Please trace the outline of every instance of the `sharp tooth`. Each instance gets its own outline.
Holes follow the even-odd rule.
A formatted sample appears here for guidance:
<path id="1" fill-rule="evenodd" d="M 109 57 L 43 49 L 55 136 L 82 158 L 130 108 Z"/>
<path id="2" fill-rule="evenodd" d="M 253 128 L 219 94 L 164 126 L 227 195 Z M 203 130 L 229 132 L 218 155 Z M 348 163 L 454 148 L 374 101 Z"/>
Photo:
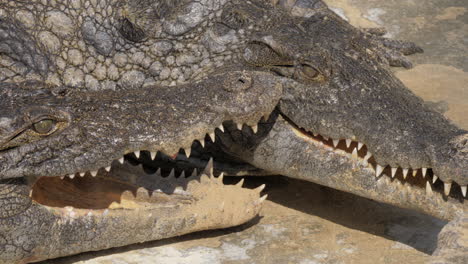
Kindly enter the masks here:
<path id="1" fill-rule="evenodd" d="M 328 137 L 324 136 L 321 137 L 325 140 L 323 141 L 328 141 L 330 139 Z"/>
<path id="2" fill-rule="evenodd" d="M 92 177 L 96 177 L 98 172 L 99 171 L 92 171 L 90 172 L 92 176 Z"/>
<path id="3" fill-rule="evenodd" d="M 467 192 L 467 186 L 466 185 L 464 186 L 460 186 L 462 194 L 464 195 L 462 196 L 466 198 Z"/>
<path id="4" fill-rule="evenodd" d="M 84 177 L 86 173 L 84 172 L 82 172 L 78 175 L 80 175 L 80 177 Z"/>
<path id="5" fill-rule="evenodd" d="M 107 207 L 110 209 L 122 208 L 121 207 L 119 203 L 118 205 L 118 203 L 114 201 L 115 202 L 113 202 Z"/>
<path id="6" fill-rule="evenodd" d="M 199 141 L 202 147 L 204 148 L 205 146 L 205 140 L 204 139 L 200 139 Z"/>
<path id="7" fill-rule="evenodd" d="M 181 171 L 183 172 L 180 174 L 179 178 L 184 179 L 185 177 L 185 171 Z"/>
<path id="8" fill-rule="evenodd" d="M 239 123 L 237 123 L 237 128 L 238 130 L 242 130 L 243 124 Z"/>
<path id="9" fill-rule="evenodd" d="M 256 205 L 260 205 L 261 204 L 267 199 L 268 195 L 269 194 L 266 194 L 260 198 L 257 202 Z"/>
<path id="10" fill-rule="evenodd" d="M 392 178 L 394 178 L 396 174 L 398 168 L 391 168 L 391 174 Z"/>
<path id="11" fill-rule="evenodd" d="M 252 129 L 255 135 L 258 131 L 258 125 L 254 125 L 253 127 L 252 125 Z"/>
<path id="12" fill-rule="evenodd" d="M 158 152 L 150 152 L 151 160 L 155 160 L 157 153 Z"/>
<path id="13" fill-rule="evenodd" d="M 223 124 L 222 124 L 218 127 L 220 131 L 221 130 L 224 134 L 225 130 Z"/>
<path id="14" fill-rule="evenodd" d="M 432 189 L 432 187 L 430 181 L 426 181 L 426 194 L 429 195 L 433 194 Z"/>
<path id="15" fill-rule="evenodd" d="M 402 170 L 404 179 L 406 179 L 408 173 L 408 169 L 404 169 Z"/>
<path id="16" fill-rule="evenodd" d="M 191 176 L 192 177 L 194 177 L 198 175 L 197 170 L 196 168 L 195 168 L 192 173 Z"/>
<path id="17" fill-rule="evenodd" d="M 122 164 L 124 164 L 124 157 L 121 157 L 118 161 Z"/>
<path id="18" fill-rule="evenodd" d="M 417 173 L 417 169 L 412 169 L 412 176 L 415 177 L 416 177 Z"/>
<path id="19" fill-rule="evenodd" d="M 64 180 L 65 176 L 60 176 L 60 179 L 63 180 Z"/>
<path id="20" fill-rule="evenodd" d="M 318 133 L 312 132 L 313 136 L 316 137 L 318 136 Z"/>
<path id="21" fill-rule="evenodd" d="M 110 172 L 111 168 L 111 166 L 107 166 L 109 167 L 105 167 L 105 170 L 108 172 Z"/>
<path id="22" fill-rule="evenodd" d="M 385 168 L 377 164 L 376 167 L 376 177 L 379 177 L 382 173 L 384 169 Z"/>
<path id="23" fill-rule="evenodd" d="M 128 190 L 124 191 L 121 195 L 121 200 L 134 200 L 135 196 L 136 197 L 132 191 Z"/>
<path id="24" fill-rule="evenodd" d="M 366 156 L 364 158 L 365 161 L 368 161 L 372 156 L 373 155 L 369 152 L 367 152 Z"/>
<path id="25" fill-rule="evenodd" d="M 175 176 L 175 172 L 174 168 L 172 168 L 170 173 L 168 177 L 170 178 L 174 178 Z"/>
<path id="26" fill-rule="evenodd" d="M 218 181 L 219 183 L 223 183 L 224 175 L 224 173 L 221 173 L 218 177 Z"/>
<path id="27" fill-rule="evenodd" d="M 357 150 L 358 152 L 357 148 L 354 148 L 352 152 L 352 157 L 354 158 L 358 158 L 358 154 Z"/>
<path id="28" fill-rule="evenodd" d="M 162 176 L 161 173 L 161 168 L 158 168 L 157 172 L 156 170 L 156 175 L 158 176 Z"/>
<path id="29" fill-rule="evenodd" d="M 266 186 L 267 185 L 263 184 L 262 185 L 254 189 L 254 191 L 257 191 L 259 193 L 263 191 Z"/>
<path id="30" fill-rule="evenodd" d="M 142 152 L 138 151 L 135 151 L 134 154 L 138 160 L 139 157 L 140 159 L 140 153 Z"/>
<path id="31" fill-rule="evenodd" d="M 212 176 L 213 174 L 213 169 L 214 171 L 213 164 L 213 158 L 210 158 L 210 159 L 207 165 L 204 170 L 204 174 L 208 176 Z"/>
<path id="32" fill-rule="evenodd" d="M 336 148 L 338 145 L 340 140 L 336 139 L 334 139 L 333 142 L 334 147 Z"/>
<path id="33" fill-rule="evenodd" d="M 349 148 L 351 144 L 352 140 L 350 139 L 346 139 L 346 144 L 347 148 Z"/>
<path id="34" fill-rule="evenodd" d="M 438 176 L 434 175 L 433 175 L 433 179 L 432 183 L 434 184 L 437 180 L 438 178 Z"/>
<path id="35" fill-rule="evenodd" d="M 211 133 L 209 133 L 209 135 L 213 143 L 215 142 L 215 133 L 213 132 Z"/>
<path id="36" fill-rule="evenodd" d="M 187 157 L 188 159 L 190 157 L 191 153 L 191 148 L 188 148 L 184 150 Z"/>
<path id="37" fill-rule="evenodd" d="M 422 173 L 423 177 L 425 177 L 427 172 L 427 168 L 422 168 L 421 171 L 422 169 Z"/>
<path id="38" fill-rule="evenodd" d="M 364 144 L 359 142 L 358 143 L 358 150 L 361 150 Z"/>
<path id="39" fill-rule="evenodd" d="M 450 193 L 452 183 L 451 182 L 449 183 L 444 183 L 444 193 L 447 197 Z"/>
<path id="40" fill-rule="evenodd" d="M 244 178 L 243 178 L 235 185 L 238 187 L 242 187 L 244 183 Z"/>
<path id="41" fill-rule="evenodd" d="M 72 179 L 75 177 L 75 174 L 72 174 L 68 175 L 69 178 Z"/>

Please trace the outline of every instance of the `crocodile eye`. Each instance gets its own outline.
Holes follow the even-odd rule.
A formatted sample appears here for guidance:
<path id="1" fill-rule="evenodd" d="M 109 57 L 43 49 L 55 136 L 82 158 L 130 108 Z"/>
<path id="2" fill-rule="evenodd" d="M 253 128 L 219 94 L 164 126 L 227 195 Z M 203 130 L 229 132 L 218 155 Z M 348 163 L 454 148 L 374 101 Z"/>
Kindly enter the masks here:
<path id="1" fill-rule="evenodd" d="M 32 125 L 35 132 L 39 134 L 46 135 L 50 133 L 54 130 L 56 125 L 56 121 L 51 119 L 44 119 Z"/>
<path id="2" fill-rule="evenodd" d="M 302 77 L 305 79 L 312 80 L 316 79 L 319 75 L 320 73 L 318 70 L 311 66 L 307 64 L 302 64 L 300 67 Z"/>
<path id="3" fill-rule="evenodd" d="M 126 18 L 125 18 L 121 20 L 120 25 L 119 31 L 122 36 L 126 39 L 133 42 L 139 42 L 143 41 L 146 37 L 145 33 L 141 28 L 134 24 Z"/>

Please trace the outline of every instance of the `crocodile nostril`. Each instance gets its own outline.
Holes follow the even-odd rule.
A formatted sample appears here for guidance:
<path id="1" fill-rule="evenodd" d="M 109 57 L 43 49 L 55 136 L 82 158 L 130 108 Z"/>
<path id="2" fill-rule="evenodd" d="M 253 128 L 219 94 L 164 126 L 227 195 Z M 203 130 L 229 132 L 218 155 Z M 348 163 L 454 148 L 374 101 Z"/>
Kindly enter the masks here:
<path id="1" fill-rule="evenodd" d="M 227 78 L 226 82 L 224 86 L 225 90 L 232 92 L 236 92 L 243 91 L 249 89 L 252 85 L 252 78 L 249 73 L 244 72 L 241 76 L 237 75 L 238 76 L 232 76 L 232 78 Z"/>
<path id="2" fill-rule="evenodd" d="M 242 77 L 238 78 L 237 83 L 236 85 L 238 90 L 245 90 L 249 88 L 250 88 L 252 80 L 251 79 L 249 76 Z"/>
<path id="3" fill-rule="evenodd" d="M 459 152 L 464 153 L 468 153 L 468 134 L 463 134 L 453 139 L 452 143 L 457 150 Z"/>

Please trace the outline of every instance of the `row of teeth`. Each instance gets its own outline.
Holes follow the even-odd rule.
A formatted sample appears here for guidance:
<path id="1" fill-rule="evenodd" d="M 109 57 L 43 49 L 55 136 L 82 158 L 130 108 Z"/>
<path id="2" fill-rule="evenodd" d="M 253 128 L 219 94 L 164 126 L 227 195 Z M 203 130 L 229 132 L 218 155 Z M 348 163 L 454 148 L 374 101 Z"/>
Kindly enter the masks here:
<path id="1" fill-rule="evenodd" d="M 359 157 L 358 152 L 365 146 L 363 143 L 354 141 L 350 139 L 341 140 L 337 139 L 331 139 L 331 143 L 336 151 L 342 154 L 350 155 L 353 158 L 357 159 L 361 159 L 365 166 L 369 166 L 374 169 L 376 178 L 380 177 L 383 173 L 387 166 L 382 166 L 376 163 L 375 169 L 372 165 L 371 167 L 368 162 L 372 156 L 372 154 L 368 149 L 365 157 Z M 391 173 L 390 177 L 394 178 L 397 173 L 397 169 L 401 169 L 402 174 L 404 179 L 406 179 L 408 175 L 410 170 L 412 171 L 412 176 L 415 177 L 420 173 L 424 179 L 428 173 L 428 168 L 414 169 L 410 168 L 394 168 L 389 166 Z M 429 179 L 426 183 L 426 190 L 428 193 L 432 193 L 432 185 L 438 180 L 438 176 L 433 173 L 432 184 Z M 320 135 L 316 133 L 312 132 L 313 136 L 317 139 L 320 136 L 323 140 L 318 139 L 320 144 L 321 144 L 330 142 L 330 138 Z M 350 154 L 346 151 L 337 148 L 341 141 L 344 141 L 348 151 L 354 142 L 355 147 L 350 151 L 352 153 Z M 444 193 L 447 197 L 449 195 L 451 190 L 452 182 L 444 183 Z M 466 198 L 467 192 L 467 186 L 460 186 L 462 195 Z"/>
<path id="2" fill-rule="evenodd" d="M 73 179 L 76 177 L 83 177 L 88 174 L 92 176 L 92 177 L 96 177 L 99 171 L 100 170 L 93 170 L 95 171 L 81 172 L 60 177 L 62 180 L 66 177 Z M 258 124 L 251 127 L 246 124 L 237 123 L 237 129 L 242 130 L 244 125 L 251 128 L 255 135 L 258 131 Z M 214 143 L 216 139 L 215 135 L 215 131 L 206 134 L 211 140 Z M 191 157 L 191 147 L 183 149 L 187 158 Z M 148 151 L 152 160 L 155 160 L 158 152 L 154 151 Z M 132 152 L 138 160 L 139 159 L 143 150 L 139 150 Z M 197 140 L 204 149 L 205 146 L 205 141 L 206 135 L 205 138 Z M 221 125 L 217 127 L 220 131 L 224 133 L 226 131 L 222 123 Z M 112 165 L 100 169 L 104 169 L 107 173 L 111 171 Z M 120 164 L 124 164 L 125 160 L 124 156 L 117 160 Z M 269 117 L 265 116 L 264 118 L 265 120 Z"/>
<path id="3" fill-rule="evenodd" d="M 161 190 L 155 190 L 151 192 L 147 189 L 143 187 L 139 187 L 136 192 L 136 196 L 132 191 L 124 191 L 121 195 L 121 201 L 123 198 L 138 199 L 147 199 L 151 198 L 153 193 L 161 192 Z M 223 172 L 217 177 L 214 176 L 213 171 L 213 161 L 211 158 L 209 162 L 205 169 L 204 174 L 210 174 L 209 178 L 216 181 L 220 184 L 223 184 L 224 174 Z M 269 194 L 265 194 L 258 199 L 254 204 L 258 205 L 262 204 L 267 198 Z M 260 194 L 264 190 L 267 185 L 263 184 L 262 185 L 252 190 Z M 64 207 L 72 216 L 76 215 L 74 211 L 76 208 L 69 206 Z M 235 186 L 239 188 L 243 188 L 244 182 L 243 177 Z M 109 208 L 117 208 L 121 205 L 116 202 L 112 202 Z M 170 173 L 168 177 L 171 178 L 175 178 L 175 169 L 173 168 Z M 194 170 L 189 178 L 198 176 L 197 169 Z M 183 188 L 182 190 L 181 187 L 177 187 L 174 191 L 174 193 L 183 192 Z M 156 175 L 162 177 L 161 169 L 157 169 Z M 185 178 L 185 171 L 182 171 L 178 178 Z M 105 209 L 101 215 L 106 215 L 109 213 L 109 209 Z M 93 216 L 93 212 L 91 211 L 86 215 L 89 217 Z M 224 202 L 220 205 L 224 208 Z"/>
<path id="4" fill-rule="evenodd" d="M 351 155 L 347 152 L 337 148 L 342 140 L 336 139 L 331 139 L 332 145 L 334 146 L 334 150 L 343 154 L 349 155 L 353 158 L 357 159 L 360 158 L 365 165 L 369 165 L 368 160 L 372 157 L 372 153 L 368 150 L 364 157 L 359 157 L 358 152 L 365 146 L 363 143 L 354 141 L 350 139 L 344 139 L 346 146 L 348 150 L 354 142 L 356 146 L 352 148 Z M 428 169 L 428 168 L 415 169 L 407 168 L 400 168 L 405 180 L 411 169 L 414 178 L 420 170 L 422 175 L 425 179 Z M 376 164 L 376 167 L 370 166 L 374 169 L 376 177 L 381 176 L 386 167 Z M 452 182 L 444 183 L 444 193 L 447 197 L 450 194 Z M 72 179 L 76 176 L 84 177 L 87 173 L 85 171 L 80 173 L 71 174 L 67 176 Z M 312 132 L 315 138 L 321 137 L 324 142 L 329 142 L 330 138 Z M 391 177 L 394 178 L 399 168 L 390 167 L 391 173 Z M 467 192 L 467 186 L 460 186 L 463 197 L 466 198 Z M 207 134 L 213 143 L 215 142 L 215 131 Z M 188 159 L 191 154 L 191 147 L 183 149 Z M 157 157 L 157 152 L 149 151 L 152 161 Z M 432 190 L 432 186 L 430 181 L 426 181 L 426 187 L 427 191 Z M 253 133 L 258 133 L 258 124 L 251 127 Z M 98 170 L 93 171 L 89 171 L 89 174 L 94 177 L 98 175 Z M 135 157 L 138 159 L 141 155 L 141 150 L 139 150 L 134 152 Z M 205 139 L 198 139 L 201 146 L 205 148 Z M 245 124 L 237 123 L 237 129 L 242 130 L 244 125 Z M 433 184 L 439 179 L 434 173 L 432 183 Z M 221 124 L 218 128 L 221 132 L 225 131 L 223 124 Z M 124 163 L 124 157 L 122 157 L 117 161 L 122 164 Z M 111 166 L 103 168 L 105 171 L 110 172 Z M 324 143 L 320 139 L 319 143 Z M 62 179 L 65 179 L 63 175 Z"/>

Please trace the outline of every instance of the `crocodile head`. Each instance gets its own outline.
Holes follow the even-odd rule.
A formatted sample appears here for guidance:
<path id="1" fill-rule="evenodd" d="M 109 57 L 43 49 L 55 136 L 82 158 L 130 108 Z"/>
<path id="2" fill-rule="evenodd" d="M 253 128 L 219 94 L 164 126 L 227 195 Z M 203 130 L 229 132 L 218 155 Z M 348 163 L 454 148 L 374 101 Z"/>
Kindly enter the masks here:
<path id="1" fill-rule="evenodd" d="M 201 176 L 196 173 L 190 178 L 171 172 L 147 170 L 125 162 L 124 156 L 147 155 L 154 158 L 157 152 L 171 156 L 185 148 L 187 153 L 193 144 L 204 144 L 204 138 L 227 121 L 255 123 L 264 115 L 270 113 L 276 106 L 282 93 L 282 80 L 265 72 L 229 71 L 189 85 L 143 89 L 123 92 L 109 90 L 94 92 L 87 92 L 47 86 L 41 83 L 31 82 L 17 84 L 7 83 L 0 84 L 0 221 L 0 263 L 28 262 L 170 237 L 206 229 L 221 228 L 242 224 L 256 216 L 264 199 L 259 199 L 259 190 L 244 189 L 239 185 L 223 185 L 222 177 L 214 178 L 211 165 Z"/>
<path id="2" fill-rule="evenodd" d="M 233 125 L 228 136 L 221 135 L 222 149 L 236 157 L 269 172 L 307 180 L 384 202 L 420 210 L 444 218 L 451 218 L 456 213 L 464 210 L 468 179 L 468 131 L 456 127 L 441 114 L 428 107 L 423 101 L 412 93 L 393 75 L 389 66 L 412 66 L 404 55 L 422 51 L 415 44 L 385 39 L 376 32 L 357 30 L 328 9 L 319 1 L 280 1 L 284 8 L 289 10 L 289 17 L 277 11 L 272 13 L 248 3 L 239 4 L 235 10 L 244 10 L 245 21 L 250 19 L 257 29 L 243 47 L 242 55 L 245 63 L 256 68 L 270 71 L 289 79 L 274 118 L 259 126 L 259 134 L 255 135 L 252 130 L 237 131 Z"/>

